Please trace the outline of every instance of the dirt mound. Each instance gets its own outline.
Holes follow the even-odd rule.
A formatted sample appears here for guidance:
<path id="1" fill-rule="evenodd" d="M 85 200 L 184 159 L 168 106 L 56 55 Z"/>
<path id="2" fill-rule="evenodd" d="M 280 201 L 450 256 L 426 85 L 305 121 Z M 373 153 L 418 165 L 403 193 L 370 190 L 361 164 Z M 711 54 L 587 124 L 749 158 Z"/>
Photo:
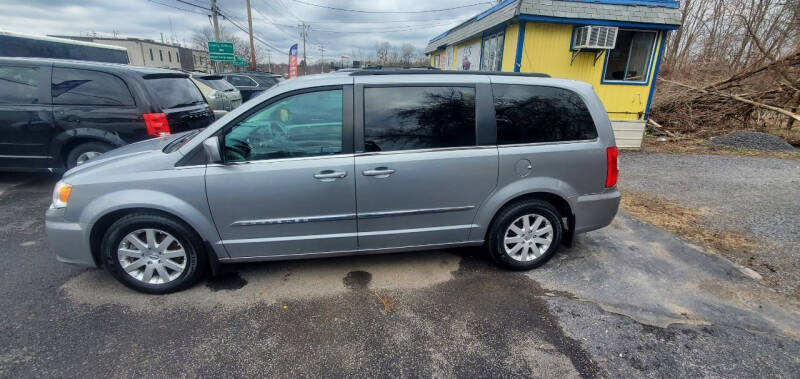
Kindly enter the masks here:
<path id="1" fill-rule="evenodd" d="M 797 149 L 781 138 L 771 134 L 756 132 L 734 132 L 729 134 L 711 138 L 710 143 L 716 145 L 728 146 L 735 148 L 771 151 L 796 151 Z"/>

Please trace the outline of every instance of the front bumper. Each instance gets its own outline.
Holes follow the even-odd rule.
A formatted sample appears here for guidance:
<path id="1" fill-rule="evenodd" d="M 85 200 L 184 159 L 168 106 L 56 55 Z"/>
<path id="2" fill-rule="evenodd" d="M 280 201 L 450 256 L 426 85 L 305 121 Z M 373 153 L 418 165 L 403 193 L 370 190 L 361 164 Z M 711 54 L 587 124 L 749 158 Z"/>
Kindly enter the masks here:
<path id="1" fill-rule="evenodd" d="M 57 259 L 62 262 L 79 265 L 97 267 L 96 263 L 92 256 L 91 249 L 89 243 L 88 232 L 78 223 L 64 221 L 64 209 L 58 209 L 50 207 L 46 212 L 45 230 L 51 247 L 55 251 Z"/>
<path id="2" fill-rule="evenodd" d="M 574 207 L 575 221 L 575 233 L 582 233 L 602 228 L 610 224 L 617 214 L 620 202 L 620 192 L 616 187 L 606 192 L 598 194 L 586 195 L 578 197 Z"/>

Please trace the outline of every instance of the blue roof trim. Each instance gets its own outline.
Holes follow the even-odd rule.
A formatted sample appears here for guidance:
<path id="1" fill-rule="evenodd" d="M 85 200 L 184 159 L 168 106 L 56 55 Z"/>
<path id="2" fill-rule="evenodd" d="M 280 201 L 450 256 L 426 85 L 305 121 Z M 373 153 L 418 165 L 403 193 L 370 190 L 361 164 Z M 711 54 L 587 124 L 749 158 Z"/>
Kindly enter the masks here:
<path id="1" fill-rule="evenodd" d="M 524 14 L 517 17 L 521 20 L 545 22 L 574 24 L 587 25 L 612 26 L 627 28 L 655 29 L 662 30 L 675 30 L 679 28 L 679 25 L 659 24 L 647 23 L 629 22 L 606 20 L 591 19 L 565 18 L 549 16 L 541 16 Z"/>
<path id="2" fill-rule="evenodd" d="M 441 39 L 448 35 L 448 33 L 453 29 L 450 29 L 446 31 L 429 40 L 429 44 Z"/>
<path id="3" fill-rule="evenodd" d="M 562 1 L 580 2 L 587 3 L 609 4 L 614 5 L 626 5 L 653 6 L 657 6 L 671 8 L 679 8 L 679 2 L 674 0 L 559 0 Z"/>
<path id="4" fill-rule="evenodd" d="M 502 2 L 475 16 L 475 21 L 480 20 L 484 18 L 498 10 L 505 7 L 506 6 L 515 2 L 517 0 L 506 0 Z"/>
<path id="5" fill-rule="evenodd" d="M 518 0 L 506 0 L 480 13 L 476 16 L 467 20 L 460 24 L 429 40 L 429 44 L 441 39 L 447 36 L 449 32 L 454 30 L 458 28 L 471 22 L 480 20 L 501 9 L 517 1 Z"/>

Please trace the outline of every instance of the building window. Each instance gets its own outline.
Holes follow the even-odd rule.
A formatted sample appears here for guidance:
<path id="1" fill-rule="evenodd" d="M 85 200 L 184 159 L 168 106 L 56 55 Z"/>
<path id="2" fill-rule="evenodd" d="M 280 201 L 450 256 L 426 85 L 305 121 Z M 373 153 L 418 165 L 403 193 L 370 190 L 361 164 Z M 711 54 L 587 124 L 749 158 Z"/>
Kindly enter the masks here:
<path id="1" fill-rule="evenodd" d="M 502 54 L 504 39 L 504 35 L 503 31 L 483 38 L 481 70 L 488 71 L 501 71 Z"/>
<path id="2" fill-rule="evenodd" d="M 440 64 L 440 56 L 438 55 L 434 55 L 433 67 L 438 68 Z"/>
<path id="3" fill-rule="evenodd" d="M 159 53 L 160 59 L 163 63 L 163 51 L 159 49 Z"/>
<path id="4" fill-rule="evenodd" d="M 168 56 L 169 62 L 172 62 L 171 51 L 168 51 Z"/>
<path id="5" fill-rule="evenodd" d="M 151 47 L 149 50 L 149 53 L 151 61 L 153 61 L 154 60 L 153 51 Z"/>
<path id="6" fill-rule="evenodd" d="M 606 68 L 604 74 L 604 81 L 638 83 L 640 84 L 647 83 L 653 56 L 657 33 L 652 31 L 619 30 L 615 48 L 607 52 Z"/>
<path id="7" fill-rule="evenodd" d="M 180 62 L 180 58 L 179 53 L 176 53 L 176 60 L 179 64 Z"/>

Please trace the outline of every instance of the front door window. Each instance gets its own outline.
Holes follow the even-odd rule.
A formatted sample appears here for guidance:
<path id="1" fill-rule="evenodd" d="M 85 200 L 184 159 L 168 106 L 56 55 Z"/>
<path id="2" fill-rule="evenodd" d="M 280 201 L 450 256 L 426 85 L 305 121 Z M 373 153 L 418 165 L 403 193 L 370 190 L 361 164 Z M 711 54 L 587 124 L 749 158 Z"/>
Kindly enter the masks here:
<path id="1" fill-rule="evenodd" d="M 338 154 L 342 152 L 342 89 L 297 94 L 284 98 L 264 108 L 238 124 L 224 138 L 224 153 L 227 162 L 237 162 L 286 158 L 319 156 Z"/>

